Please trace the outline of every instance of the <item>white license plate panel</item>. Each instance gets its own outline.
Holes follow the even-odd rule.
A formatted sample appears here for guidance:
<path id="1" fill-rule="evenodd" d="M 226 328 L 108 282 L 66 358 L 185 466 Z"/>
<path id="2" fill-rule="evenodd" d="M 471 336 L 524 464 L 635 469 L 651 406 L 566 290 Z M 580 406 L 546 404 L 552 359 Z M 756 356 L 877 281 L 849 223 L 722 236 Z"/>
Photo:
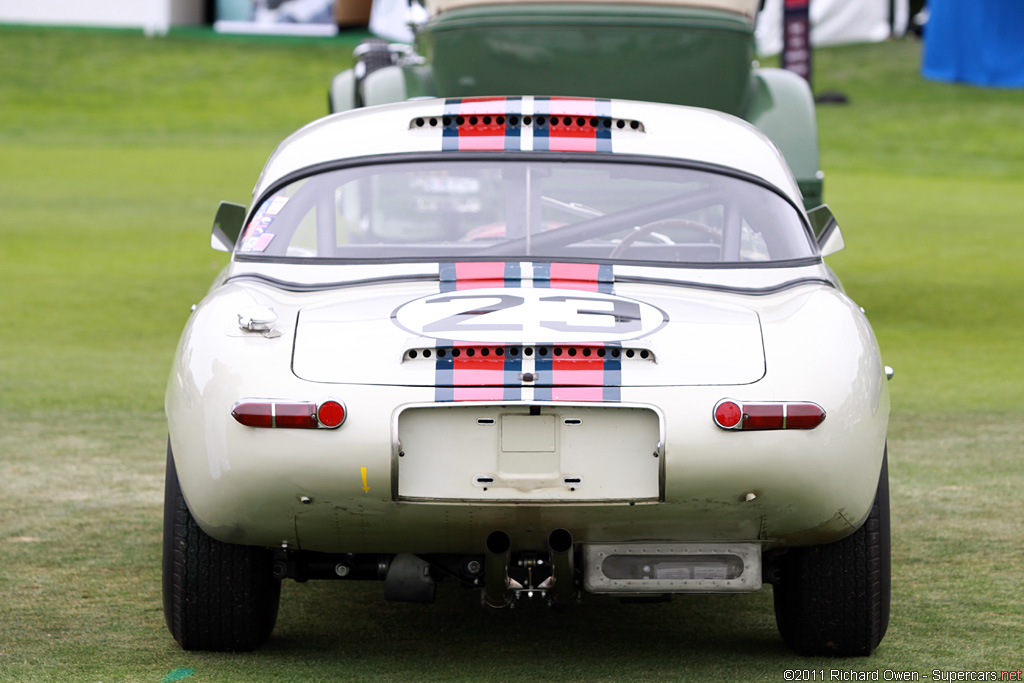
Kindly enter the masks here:
<path id="1" fill-rule="evenodd" d="M 396 416 L 395 495 L 400 500 L 488 502 L 647 502 L 660 500 L 662 488 L 662 424 L 660 414 L 651 408 L 638 406 L 460 404 L 449 406 L 408 406 Z"/>

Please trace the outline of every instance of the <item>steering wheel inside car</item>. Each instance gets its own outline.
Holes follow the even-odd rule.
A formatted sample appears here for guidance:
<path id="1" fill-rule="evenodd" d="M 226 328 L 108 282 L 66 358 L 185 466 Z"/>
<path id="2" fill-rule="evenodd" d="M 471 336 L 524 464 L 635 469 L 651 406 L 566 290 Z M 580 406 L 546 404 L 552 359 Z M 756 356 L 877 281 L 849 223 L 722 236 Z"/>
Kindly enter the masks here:
<path id="1" fill-rule="evenodd" d="M 610 253 L 609 258 L 613 259 L 618 258 L 638 240 L 643 237 L 651 234 L 658 230 L 677 229 L 688 229 L 697 231 L 707 238 L 711 238 L 712 242 L 717 243 L 721 237 L 720 232 L 702 223 L 688 219 L 674 218 L 667 218 L 654 221 L 645 225 L 637 227 L 620 242 Z"/>

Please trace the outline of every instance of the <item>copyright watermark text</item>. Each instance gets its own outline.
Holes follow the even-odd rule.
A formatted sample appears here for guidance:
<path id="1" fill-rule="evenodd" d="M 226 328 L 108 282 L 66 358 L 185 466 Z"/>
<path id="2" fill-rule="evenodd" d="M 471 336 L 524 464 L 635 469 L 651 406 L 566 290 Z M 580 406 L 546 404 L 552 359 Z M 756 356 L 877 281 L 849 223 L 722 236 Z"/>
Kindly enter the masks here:
<path id="1" fill-rule="evenodd" d="M 784 681 L 816 682 L 825 681 L 1024 681 L 1021 669 L 1010 671 L 983 670 L 969 671 L 961 671 L 934 669 L 927 672 L 904 670 L 875 670 L 825 669 L 789 669 L 784 672 Z"/>

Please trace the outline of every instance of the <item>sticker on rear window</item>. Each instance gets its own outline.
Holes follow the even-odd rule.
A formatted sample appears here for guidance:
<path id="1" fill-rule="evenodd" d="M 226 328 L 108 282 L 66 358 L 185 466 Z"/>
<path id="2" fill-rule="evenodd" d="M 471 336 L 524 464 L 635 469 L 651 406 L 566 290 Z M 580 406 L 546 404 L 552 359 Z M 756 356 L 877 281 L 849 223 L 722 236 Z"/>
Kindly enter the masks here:
<path id="1" fill-rule="evenodd" d="M 240 252 L 253 252 L 260 253 L 266 250 L 266 249 L 275 237 L 275 234 L 263 232 L 263 233 L 245 238 L 240 248 Z"/>
<path id="2" fill-rule="evenodd" d="M 278 195 L 269 200 L 269 203 L 265 203 L 266 211 L 266 215 L 273 217 L 277 215 L 282 210 L 289 199 L 289 197 L 282 195 Z"/>

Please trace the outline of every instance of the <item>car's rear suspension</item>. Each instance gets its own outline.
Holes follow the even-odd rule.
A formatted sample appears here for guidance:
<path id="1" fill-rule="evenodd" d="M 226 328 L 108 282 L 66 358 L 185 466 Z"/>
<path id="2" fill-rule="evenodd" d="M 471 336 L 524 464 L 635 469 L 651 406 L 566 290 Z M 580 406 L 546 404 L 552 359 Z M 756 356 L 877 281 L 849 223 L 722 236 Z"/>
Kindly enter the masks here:
<path id="1" fill-rule="evenodd" d="M 392 601 L 433 602 L 435 584 L 448 577 L 469 588 L 482 589 L 483 603 L 496 608 L 513 606 L 522 600 L 545 598 L 549 603 L 563 606 L 574 603 L 578 597 L 576 550 L 571 533 L 564 529 L 556 529 L 548 536 L 548 552 L 511 552 L 512 540 L 504 531 L 495 531 L 488 536 L 483 555 L 433 554 L 353 554 L 292 551 L 285 547 L 276 551 L 272 569 L 275 578 L 303 582 L 309 580 L 355 580 L 384 582 L 385 597 Z"/>

